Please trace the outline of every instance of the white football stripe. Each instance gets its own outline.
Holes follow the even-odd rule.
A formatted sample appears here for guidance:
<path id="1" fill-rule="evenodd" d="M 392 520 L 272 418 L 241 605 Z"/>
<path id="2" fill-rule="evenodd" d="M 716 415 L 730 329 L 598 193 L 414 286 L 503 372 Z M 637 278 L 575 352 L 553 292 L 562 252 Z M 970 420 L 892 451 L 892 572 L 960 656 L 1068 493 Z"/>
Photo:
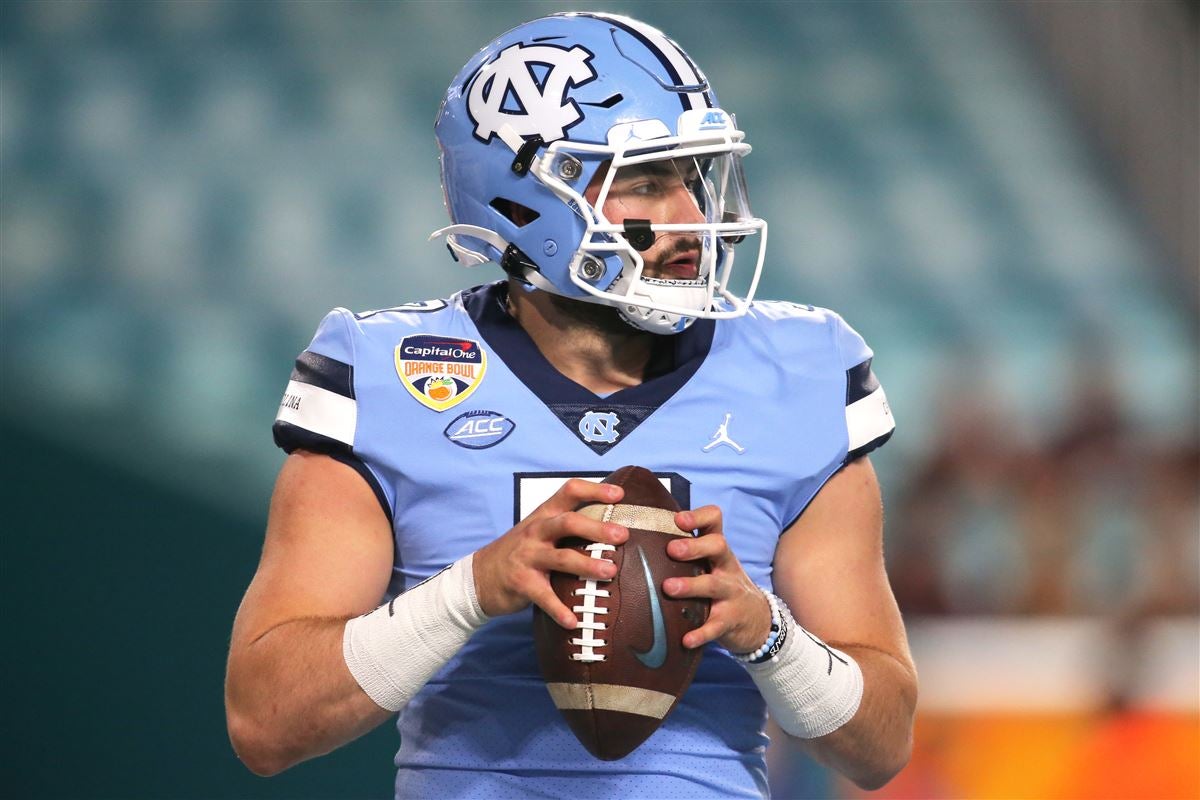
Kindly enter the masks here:
<path id="1" fill-rule="evenodd" d="M 682 536 L 692 536 L 687 532 L 682 531 L 674 524 L 674 512 L 663 509 L 630 504 L 603 505 L 595 504 L 580 509 L 579 513 L 584 516 L 601 521 L 612 522 L 622 526 Z"/>
<path id="2" fill-rule="evenodd" d="M 520 476 L 518 486 L 518 520 L 523 520 L 539 506 L 551 497 L 572 476 L 540 477 Z M 604 476 L 573 476 L 594 482 L 600 482 Z M 669 492 L 671 487 L 669 478 L 660 477 L 659 480 Z"/>
<path id="3" fill-rule="evenodd" d="M 357 419 L 357 408 L 355 400 L 313 385 L 289 380 L 276 420 L 289 423 L 310 431 L 353 446 Z"/>
<path id="4" fill-rule="evenodd" d="M 604 710 L 635 714 L 661 719 L 665 717 L 675 700 L 672 695 L 651 690 L 628 686 L 605 684 L 548 683 L 547 687 L 557 708 L 561 710 Z"/>
<path id="5" fill-rule="evenodd" d="M 849 438 L 848 450 L 852 451 L 867 444 L 892 430 L 895 426 L 883 389 L 881 387 L 846 407 L 846 419 Z"/>

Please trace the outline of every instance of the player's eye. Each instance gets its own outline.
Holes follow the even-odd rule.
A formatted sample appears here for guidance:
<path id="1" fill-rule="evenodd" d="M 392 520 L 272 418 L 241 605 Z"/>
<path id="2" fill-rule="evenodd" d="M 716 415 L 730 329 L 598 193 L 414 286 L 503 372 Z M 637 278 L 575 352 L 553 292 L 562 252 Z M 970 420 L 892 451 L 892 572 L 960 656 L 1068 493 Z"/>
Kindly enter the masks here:
<path id="1" fill-rule="evenodd" d="M 655 197 L 663 191 L 663 183 L 661 179 L 653 176 L 640 175 L 613 183 L 612 193 L 617 196 L 626 195 L 641 197 Z"/>

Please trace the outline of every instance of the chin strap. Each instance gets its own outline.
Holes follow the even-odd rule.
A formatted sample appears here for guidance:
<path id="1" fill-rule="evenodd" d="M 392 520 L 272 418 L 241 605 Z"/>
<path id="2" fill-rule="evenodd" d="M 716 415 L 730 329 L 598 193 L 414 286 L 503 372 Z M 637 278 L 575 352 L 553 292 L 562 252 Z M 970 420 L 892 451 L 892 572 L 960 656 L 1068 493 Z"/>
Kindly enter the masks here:
<path id="1" fill-rule="evenodd" d="M 429 238 L 429 242 L 445 236 L 447 246 L 454 260 L 466 267 L 474 267 L 493 260 L 484 253 L 467 247 L 458 240 L 459 236 L 472 237 L 494 247 L 503 255 L 501 265 L 511 274 L 509 259 L 523 255 L 520 251 L 493 230 L 466 224 L 454 224 L 434 231 Z M 506 122 L 497 132 L 500 138 L 516 155 L 511 167 L 515 175 L 522 176 L 528 173 L 532 165 L 537 161 L 536 151 L 546 143 L 538 135 L 528 140 L 524 139 Z"/>
<path id="2" fill-rule="evenodd" d="M 499 263 L 506 273 L 517 278 L 526 284 L 555 293 L 559 293 L 555 287 L 543 278 L 535 265 L 531 263 L 521 250 L 493 231 L 472 225 L 456 224 L 437 230 L 430 235 L 429 241 L 445 236 L 447 247 L 455 261 L 469 268 L 495 260 L 487 254 L 467 247 L 459 240 L 459 236 L 476 238 L 497 249 L 502 254 Z"/>
<path id="3" fill-rule="evenodd" d="M 447 246 L 454 260 L 466 267 L 474 267 L 493 260 L 488 255 L 468 247 L 460 242 L 458 237 L 463 236 L 477 239 L 496 248 L 499 252 L 504 253 L 511 244 L 494 231 L 473 225 L 455 224 L 434 231 L 429 237 L 429 242 L 445 236 Z"/>

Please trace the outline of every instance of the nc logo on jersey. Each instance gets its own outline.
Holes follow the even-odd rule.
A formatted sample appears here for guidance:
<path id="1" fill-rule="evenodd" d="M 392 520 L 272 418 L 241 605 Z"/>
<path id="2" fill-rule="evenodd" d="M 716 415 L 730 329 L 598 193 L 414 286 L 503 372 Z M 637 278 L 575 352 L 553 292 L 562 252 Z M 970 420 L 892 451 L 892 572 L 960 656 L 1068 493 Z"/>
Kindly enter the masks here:
<path id="1" fill-rule="evenodd" d="M 459 446 L 470 449 L 485 449 L 498 444 L 510 435 L 515 428 L 515 423 L 503 415 L 492 411 L 476 410 L 464 413 L 455 418 L 444 430 L 444 434 L 448 440 Z"/>
<path id="2" fill-rule="evenodd" d="M 563 138 L 568 129 L 584 118 L 575 101 L 567 98 L 567 88 L 581 86 L 596 78 L 596 73 L 589 63 L 594 54 L 578 45 L 568 49 L 548 44 L 525 45 L 518 43 L 503 50 L 495 60 L 483 67 L 471 85 L 467 102 L 467 112 L 475 125 L 474 135 L 487 144 L 505 123 L 522 137 L 540 136 L 547 143 Z"/>
<path id="3" fill-rule="evenodd" d="M 403 338 L 396 347 L 394 357 L 397 373 L 404 386 L 415 399 L 423 405 L 438 412 L 451 408 L 469 397 L 483 380 L 488 358 L 477 341 L 427 334 L 418 334 Z"/>
<path id="4" fill-rule="evenodd" d="M 616 428 L 620 421 L 618 415 L 612 412 L 588 411 L 580 420 L 578 424 L 578 430 L 585 442 L 610 444 L 615 442 L 620 435 Z"/>

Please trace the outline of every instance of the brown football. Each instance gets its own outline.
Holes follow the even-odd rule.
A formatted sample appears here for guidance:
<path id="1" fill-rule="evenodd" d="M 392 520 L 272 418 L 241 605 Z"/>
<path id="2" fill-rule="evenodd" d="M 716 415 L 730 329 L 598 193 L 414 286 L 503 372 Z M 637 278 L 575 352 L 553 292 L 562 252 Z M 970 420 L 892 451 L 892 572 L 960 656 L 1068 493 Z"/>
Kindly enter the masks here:
<path id="1" fill-rule="evenodd" d="M 614 561 L 619 571 L 611 581 L 590 581 L 571 574 L 553 573 L 550 580 L 558 597 L 574 611 L 581 625 L 568 632 L 535 607 L 534 636 L 541 671 L 557 708 L 584 747 L 601 760 L 622 759 L 652 735 L 688 689 L 704 649 L 687 650 L 682 644 L 683 634 L 704 624 L 710 607 L 707 599 L 673 599 L 662 593 L 662 582 L 670 576 L 693 577 L 709 569 L 706 562 L 677 562 L 666 554 L 666 544 L 676 536 L 689 536 L 675 527 L 673 516 L 680 506 L 649 469 L 626 465 L 603 480 L 626 489 L 620 504 L 581 506 L 580 513 L 629 527 L 630 537 L 622 546 L 602 545 L 578 539 L 566 539 L 558 546 L 573 547 L 592 557 Z"/>

